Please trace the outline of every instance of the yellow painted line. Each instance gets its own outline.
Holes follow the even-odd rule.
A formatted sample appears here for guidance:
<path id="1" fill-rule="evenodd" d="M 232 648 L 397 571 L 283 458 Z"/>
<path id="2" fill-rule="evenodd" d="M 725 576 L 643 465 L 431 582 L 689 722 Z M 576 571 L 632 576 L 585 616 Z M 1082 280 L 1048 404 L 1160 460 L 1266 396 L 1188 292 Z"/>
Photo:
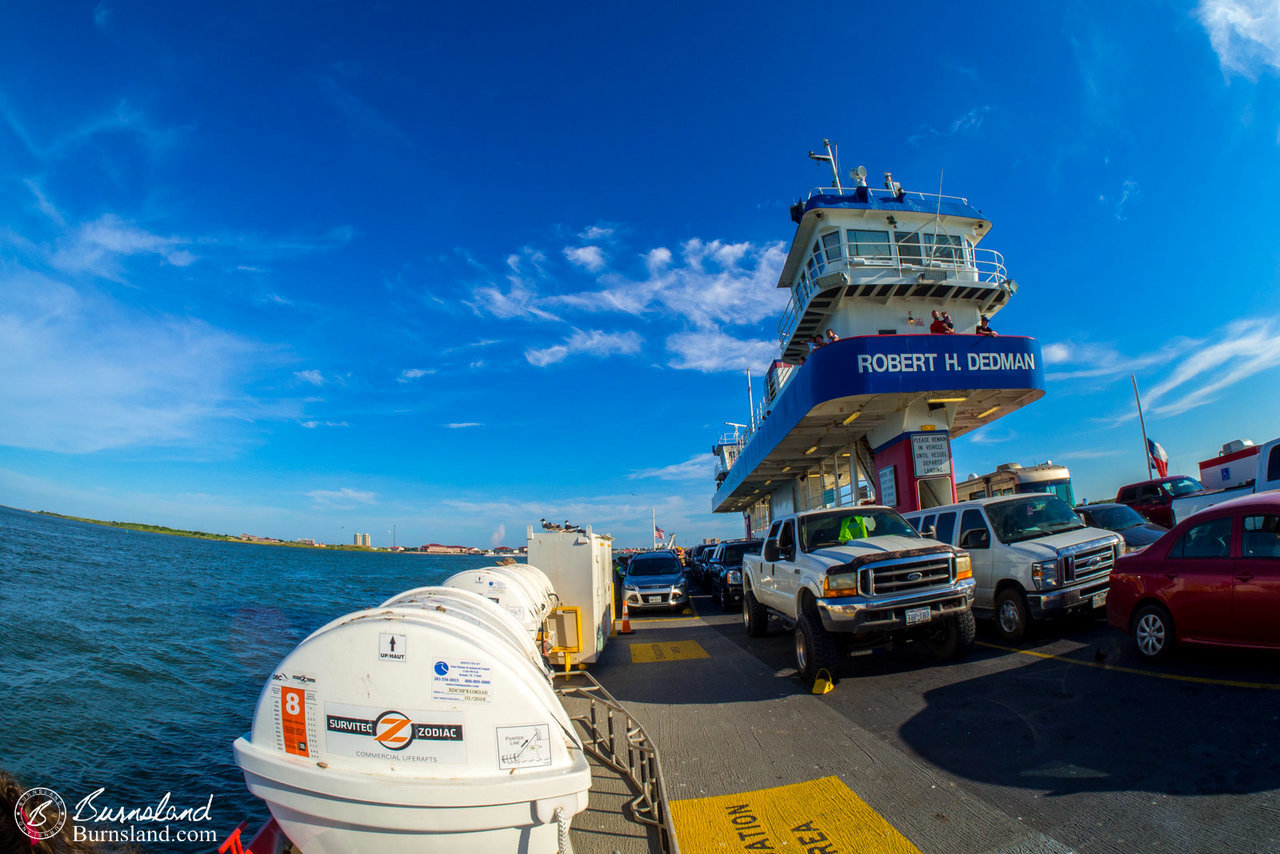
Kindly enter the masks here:
<path id="1" fill-rule="evenodd" d="M 710 657 L 703 647 L 695 641 L 673 641 L 630 644 L 632 663 L 649 663 L 704 658 Z"/>
<path id="2" fill-rule="evenodd" d="M 724 854 L 728 852 L 777 851 L 798 854 L 848 854 L 852 852 L 875 852 L 879 854 L 921 854 L 920 850 L 856 795 L 837 777 L 832 776 L 808 782 L 729 795 L 670 802 L 670 809 L 681 854 Z"/>
<path id="3" fill-rule="evenodd" d="M 642 619 L 631 618 L 630 622 L 634 624 L 637 623 L 643 624 L 648 623 L 686 622 L 701 619 L 696 616 L 677 616 L 662 618 L 640 618 Z"/>
<path id="4" fill-rule="evenodd" d="M 1038 658 L 1052 660 L 1109 671 L 1153 677 L 1173 681 L 1229 687 L 1270 690 L 1280 690 L 1280 684 L 1272 683 L 1260 683 L 1154 672 L 1140 669 L 1109 665 L 1097 662 L 1086 661 L 1030 650 L 1024 650 L 977 640 L 977 645 L 993 649 L 1027 655 Z"/>

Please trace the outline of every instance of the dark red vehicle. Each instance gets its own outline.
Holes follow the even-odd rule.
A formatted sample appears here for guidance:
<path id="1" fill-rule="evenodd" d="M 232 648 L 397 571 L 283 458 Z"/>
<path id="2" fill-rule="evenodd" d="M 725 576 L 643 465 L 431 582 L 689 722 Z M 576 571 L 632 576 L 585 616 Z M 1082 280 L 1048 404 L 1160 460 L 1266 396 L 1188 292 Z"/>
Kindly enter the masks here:
<path id="1" fill-rule="evenodd" d="M 1129 633 L 1141 657 L 1158 661 L 1179 643 L 1280 649 L 1280 493 L 1270 492 L 1227 501 L 1191 515 L 1145 550 L 1120 557 L 1112 571 L 1107 602 L 1109 624 Z"/>
<path id="2" fill-rule="evenodd" d="M 1174 498 L 1205 491 L 1203 485 L 1195 479 L 1187 476 L 1170 476 L 1126 485 L 1118 490 L 1114 503 L 1128 505 L 1150 522 L 1168 528 L 1173 526 L 1173 519 L 1171 504 Z"/>

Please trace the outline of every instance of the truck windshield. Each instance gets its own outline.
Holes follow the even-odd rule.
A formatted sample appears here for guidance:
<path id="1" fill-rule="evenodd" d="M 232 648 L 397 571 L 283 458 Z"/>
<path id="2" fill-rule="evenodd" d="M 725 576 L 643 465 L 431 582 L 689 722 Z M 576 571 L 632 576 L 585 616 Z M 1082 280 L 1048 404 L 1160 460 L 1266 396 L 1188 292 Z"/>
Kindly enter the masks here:
<path id="1" fill-rule="evenodd" d="M 1066 503 L 1053 495 L 1035 495 L 987 504 L 985 509 L 994 529 L 995 535 L 1002 543 L 1013 543 L 1086 527 Z"/>
<path id="2" fill-rule="evenodd" d="M 741 567 L 744 554 L 761 552 L 762 541 L 753 541 L 741 543 L 728 544 L 724 546 L 720 563 L 727 567 Z"/>
<path id="3" fill-rule="evenodd" d="M 1175 480 L 1167 482 L 1164 486 L 1174 497 L 1182 496 L 1198 492 L 1203 490 L 1203 486 L 1193 478 L 1187 477 L 1181 477 Z"/>
<path id="4" fill-rule="evenodd" d="M 808 553 L 820 548 L 848 544 L 851 540 L 887 536 L 897 536 L 915 539 L 921 538 L 912 526 L 896 511 L 886 508 L 852 508 L 802 516 L 799 521 L 801 549 Z"/>

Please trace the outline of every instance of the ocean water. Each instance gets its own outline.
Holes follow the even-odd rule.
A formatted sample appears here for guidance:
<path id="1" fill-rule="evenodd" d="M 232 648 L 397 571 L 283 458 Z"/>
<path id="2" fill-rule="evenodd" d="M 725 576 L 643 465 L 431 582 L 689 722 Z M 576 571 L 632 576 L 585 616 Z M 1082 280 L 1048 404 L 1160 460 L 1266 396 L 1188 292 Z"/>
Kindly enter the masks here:
<path id="1" fill-rule="evenodd" d="M 337 616 L 379 604 L 402 590 L 438 582 L 463 569 L 493 564 L 493 558 L 332 551 L 208 541 L 96 526 L 0 507 L 0 768 L 17 776 L 25 787 L 44 786 L 57 790 L 69 807 L 98 788 L 106 789 L 93 803 L 131 809 L 156 804 L 167 792 L 177 808 L 204 806 L 212 794 L 210 820 L 197 826 L 216 830 L 219 841 L 244 820 L 254 829 L 269 817 L 264 804 L 246 791 L 230 745 L 250 728 L 258 695 L 275 666 L 302 638 Z M 170 842 L 145 844 L 145 851 L 213 852 L 218 845 Z"/>

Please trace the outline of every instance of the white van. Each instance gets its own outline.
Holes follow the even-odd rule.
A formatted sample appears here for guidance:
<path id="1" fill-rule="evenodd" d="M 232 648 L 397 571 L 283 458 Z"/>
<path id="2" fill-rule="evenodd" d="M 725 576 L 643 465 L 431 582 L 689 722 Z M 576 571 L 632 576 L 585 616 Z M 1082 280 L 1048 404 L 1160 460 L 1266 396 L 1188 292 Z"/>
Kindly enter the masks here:
<path id="1" fill-rule="evenodd" d="M 1051 494 L 1025 494 L 984 498 L 903 514 L 923 535 L 969 551 L 977 588 L 972 610 L 977 617 L 994 618 L 997 631 L 1007 641 L 1016 642 L 1024 636 L 1031 620 L 1039 620 L 1074 612 L 1104 607 L 1111 568 L 1124 548 L 1122 539 L 1113 532 L 1085 526 L 1065 501 Z"/>

